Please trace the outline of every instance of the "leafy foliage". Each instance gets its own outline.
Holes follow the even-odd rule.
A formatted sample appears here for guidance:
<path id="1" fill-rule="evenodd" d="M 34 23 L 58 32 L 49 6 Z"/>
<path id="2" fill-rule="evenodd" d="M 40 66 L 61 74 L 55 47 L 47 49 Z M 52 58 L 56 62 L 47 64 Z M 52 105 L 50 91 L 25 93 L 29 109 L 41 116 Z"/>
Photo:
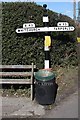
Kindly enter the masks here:
<path id="1" fill-rule="evenodd" d="M 80 27 L 78 27 L 77 30 L 77 36 L 80 37 Z"/>
<path id="2" fill-rule="evenodd" d="M 42 68 L 44 64 L 44 58 L 45 60 L 44 51 L 44 33 L 36 33 L 22 34 L 18 34 L 14 31 L 18 28 L 22 27 L 24 23 L 33 22 L 37 25 L 35 26 L 43 26 L 42 18 L 43 14 L 43 8 L 35 3 L 27 2 L 9 2 L 11 3 L 4 2 L 6 3 L 2 3 L 3 8 L 2 12 L 3 16 L 2 21 L 2 64 L 31 64 L 31 62 L 32 62 L 38 66 L 36 67 Z M 51 54 L 51 64 L 52 66 L 56 64 L 65 64 L 63 65 L 71 64 L 75 65 L 77 64 L 76 43 L 75 39 L 76 37 L 76 33 L 75 31 L 73 32 L 53 32 L 51 33 L 52 41 L 52 46 L 50 54 Z M 66 21 L 70 23 L 68 24 L 75 26 L 74 21 L 70 18 L 61 14 L 59 15 L 56 13 L 52 11 L 48 10 L 48 12 L 50 20 L 50 26 L 56 26 L 58 21 Z"/>

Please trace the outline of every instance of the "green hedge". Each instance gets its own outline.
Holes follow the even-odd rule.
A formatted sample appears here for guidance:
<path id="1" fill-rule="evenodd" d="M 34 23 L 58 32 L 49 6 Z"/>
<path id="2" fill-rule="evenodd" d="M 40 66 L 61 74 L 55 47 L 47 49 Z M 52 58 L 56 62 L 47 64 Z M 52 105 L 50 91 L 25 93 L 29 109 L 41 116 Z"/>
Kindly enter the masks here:
<path id="1" fill-rule="evenodd" d="M 78 27 L 77 30 L 77 36 L 80 37 L 80 27 Z"/>
<path id="2" fill-rule="evenodd" d="M 16 29 L 22 27 L 24 23 L 30 22 L 31 17 L 33 22 L 37 25 L 35 26 L 43 26 L 42 18 L 43 14 L 43 8 L 35 3 L 23 2 L 9 2 L 11 3 L 4 2 L 2 4 L 3 7 L 2 12 L 3 17 L 2 18 L 2 64 L 31 64 L 31 62 L 32 62 L 38 66 L 36 67 L 43 68 L 45 56 L 44 55 L 44 33 L 37 33 L 21 34 L 17 34 L 15 31 Z M 51 54 L 51 64 L 52 66 L 56 64 L 61 64 L 65 65 L 70 64 L 76 65 L 77 63 L 76 46 L 75 37 L 76 39 L 76 33 L 75 31 L 73 32 L 53 32 L 51 33 L 52 41 L 52 46 L 50 54 Z M 71 18 L 62 15 L 58 16 L 58 14 L 52 11 L 48 10 L 48 12 L 50 20 L 50 26 L 54 26 L 57 25 L 58 20 L 59 21 L 68 21 L 70 24 L 71 25 L 75 26 L 74 22 Z"/>

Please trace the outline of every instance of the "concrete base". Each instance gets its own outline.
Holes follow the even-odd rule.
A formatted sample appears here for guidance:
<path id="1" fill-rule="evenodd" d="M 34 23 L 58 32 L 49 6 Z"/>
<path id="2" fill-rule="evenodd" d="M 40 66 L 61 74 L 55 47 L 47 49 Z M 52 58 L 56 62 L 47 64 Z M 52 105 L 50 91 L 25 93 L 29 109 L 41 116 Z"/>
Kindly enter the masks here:
<path id="1" fill-rule="evenodd" d="M 38 116 L 38 117 L 45 114 L 44 106 L 37 104 L 36 101 L 33 101 L 33 102 L 28 98 L 19 98 L 21 97 L 17 98 L 7 97 L 3 97 L 2 100 L 2 117 L 5 118 L 15 118 L 22 117 L 20 118 L 24 117 L 22 118 L 26 117 L 30 117 L 34 116 L 34 117 Z"/>

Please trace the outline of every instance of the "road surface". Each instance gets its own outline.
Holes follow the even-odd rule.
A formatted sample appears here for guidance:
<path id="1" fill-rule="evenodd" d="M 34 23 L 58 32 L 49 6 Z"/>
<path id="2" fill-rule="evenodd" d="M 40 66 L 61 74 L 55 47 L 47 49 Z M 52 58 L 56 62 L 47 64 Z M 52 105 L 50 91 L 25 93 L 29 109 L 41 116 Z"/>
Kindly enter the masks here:
<path id="1" fill-rule="evenodd" d="M 51 111 L 47 111 L 47 113 L 41 118 L 78 118 L 78 92 L 77 92 L 73 94 L 69 97 L 68 97 L 57 106 L 53 109 Z"/>

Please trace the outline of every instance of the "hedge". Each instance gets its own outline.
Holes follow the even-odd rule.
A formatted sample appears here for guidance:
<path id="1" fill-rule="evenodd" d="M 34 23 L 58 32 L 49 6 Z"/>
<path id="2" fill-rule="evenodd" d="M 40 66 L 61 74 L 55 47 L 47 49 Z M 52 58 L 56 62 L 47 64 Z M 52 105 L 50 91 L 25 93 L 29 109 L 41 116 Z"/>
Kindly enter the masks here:
<path id="1" fill-rule="evenodd" d="M 31 2 L 3 2 L 2 5 L 2 16 L 3 14 L 2 21 L 2 64 L 25 64 L 31 64 L 32 62 L 37 65 L 38 68 L 43 68 L 44 64 L 45 55 L 44 54 L 44 33 L 36 33 L 22 34 L 18 34 L 14 31 L 18 28 L 22 27 L 24 23 L 30 22 L 34 22 L 36 25 L 37 26 L 43 26 L 42 18 L 43 14 L 43 10 L 42 6 L 35 4 L 37 3 Z M 51 57 L 51 66 L 58 65 L 69 65 L 67 64 L 77 65 L 77 61 L 76 46 L 76 31 L 72 32 L 52 32 L 51 35 L 52 41 L 52 45 L 50 53 Z M 50 19 L 50 26 L 53 26 L 57 25 L 58 20 L 59 21 L 66 21 L 70 23 L 68 24 L 75 26 L 75 24 L 73 20 L 70 17 L 60 14 L 60 16 L 56 13 L 52 11 L 48 10 L 48 14 Z"/>

